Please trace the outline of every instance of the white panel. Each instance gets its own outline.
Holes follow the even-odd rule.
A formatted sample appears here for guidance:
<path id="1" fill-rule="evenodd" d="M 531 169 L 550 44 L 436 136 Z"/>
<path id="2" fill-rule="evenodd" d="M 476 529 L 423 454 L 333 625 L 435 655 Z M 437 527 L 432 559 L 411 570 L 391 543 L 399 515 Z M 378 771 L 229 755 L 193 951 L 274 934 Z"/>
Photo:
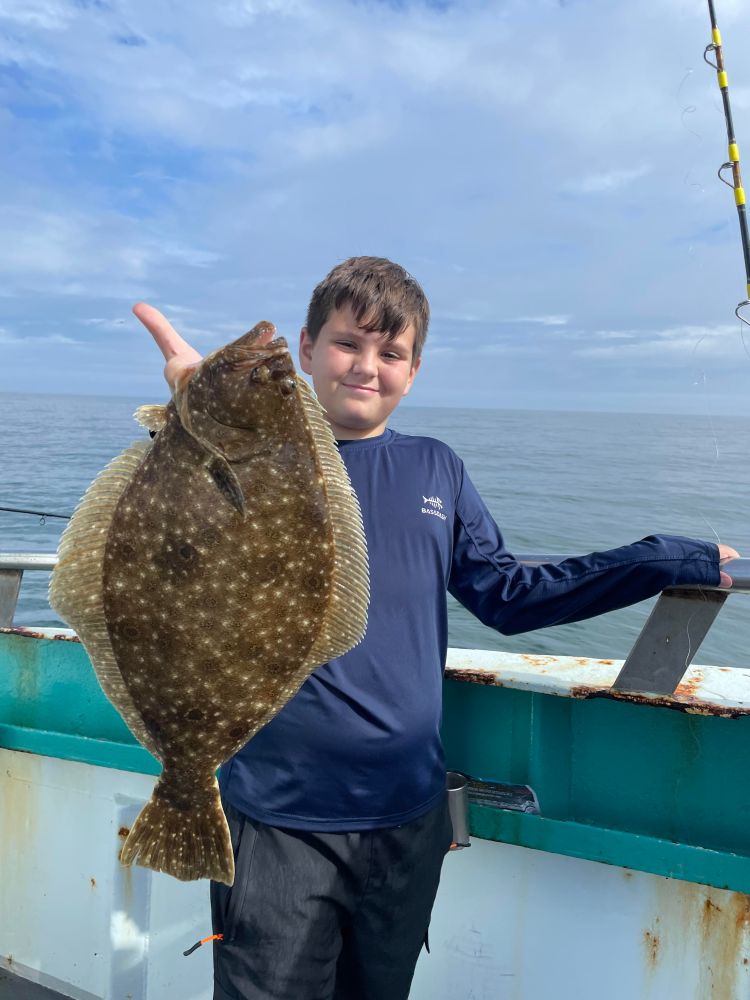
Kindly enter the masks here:
<path id="1" fill-rule="evenodd" d="M 448 856 L 430 930 L 431 954 L 421 953 L 410 1000 L 673 1000 L 748 1000 L 750 996 L 750 899 L 745 895 L 567 857 L 474 839 L 471 848 Z"/>
<path id="2" fill-rule="evenodd" d="M 148 776 L 0 749 L 0 963 L 18 974 L 82 1000 L 167 1000 L 209 1000 L 212 993 L 211 950 L 206 946 L 186 959 L 181 952 L 211 932 L 207 882 L 184 883 L 139 867 L 125 868 L 118 862 L 122 827 L 129 827 L 151 791 L 155 780 Z"/>
<path id="3" fill-rule="evenodd" d="M 433 954 L 420 957 L 411 1000 L 648 1000 L 750 1000 L 750 899 L 743 895 L 580 860 L 474 839 L 470 849 L 448 855 L 430 934 Z M 182 951 L 211 932 L 207 882 L 183 883 L 138 867 L 123 869 L 118 860 L 121 827 L 128 827 L 154 784 L 151 777 L 0 749 L 0 965 L 82 1000 L 211 1000 L 211 946 L 183 958 Z"/>

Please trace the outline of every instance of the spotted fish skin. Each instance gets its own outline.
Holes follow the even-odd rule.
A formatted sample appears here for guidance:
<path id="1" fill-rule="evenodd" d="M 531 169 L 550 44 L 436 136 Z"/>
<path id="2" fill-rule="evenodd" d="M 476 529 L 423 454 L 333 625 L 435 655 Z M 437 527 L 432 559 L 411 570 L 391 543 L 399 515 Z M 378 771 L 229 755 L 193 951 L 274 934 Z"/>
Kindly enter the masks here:
<path id="1" fill-rule="evenodd" d="M 366 628 L 367 588 L 366 552 L 358 507 L 320 407 L 296 374 L 284 340 L 268 341 L 271 324 L 260 324 L 251 333 L 211 355 L 179 384 L 169 406 L 149 416 L 159 427 L 152 445 L 131 466 L 109 515 L 101 559 L 101 621 L 89 653 L 96 668 L 99 645 L 106 649 L 103 686 L 135 733 L 163 763 L 163 773 L 123 847 L 122 857 L 185 879 L 209 877 L 232 884 L 233 857 L 215 780 L 215 769 L 242 746 L 285 705 L 316 666 L 354 646 Z M 66 568 L 61 544 L 60 576 L 52 588 L 74 628 L 85 594 L 70 598 L 81 576 L 80 565 Z M 79 513 L 88 529 L 92 514 L 84 502 Z"/>

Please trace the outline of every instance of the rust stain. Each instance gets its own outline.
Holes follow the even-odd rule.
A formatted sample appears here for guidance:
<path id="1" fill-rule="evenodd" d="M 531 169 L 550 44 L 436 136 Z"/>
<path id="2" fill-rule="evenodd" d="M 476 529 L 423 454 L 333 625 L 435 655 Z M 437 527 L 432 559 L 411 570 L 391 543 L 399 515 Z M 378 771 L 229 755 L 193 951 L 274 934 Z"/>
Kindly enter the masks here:
<path id="1" fill-rule="evenodd" d="M 623 875 L 626 879 L 630 879 L 634 876 L 632 871 L 628 869 L 624 869 L 623 871 Z"/>
<path id="2" fill-rule="evenodd" d="M 705 929 L 713 918 L 713 913 L 722 913 L 722 909 L 709 898 L 706 898 L 703 907 L 703 925 Z"/>
<path id="3" fill-rule="evenodd" d="M 12 954 L 8 954 L 5 958 L 5 961 L 8 967 L 12 967 L 14 962 Z"/>
<path id="4" fill-rule="evenodd" d="M 750 707 L 729 707 L 721 708 L 691 695 L 683 695 L 679 700 L 674 696 L 651 695 L 610 689 L 603 689 L 589 685 L 577 685 L 572 687 L 569 692 L 570 697 L 583 700 L 601 698 L 655 707 L 662 707 L 691 714 L 733 719 L 750 715 Z"/>
<path id="5" fill-rule="evenodd" d="M 651 930 L 646 930 L 643 935 L 644 943 L 646 950 L 647 959 L 650 969 L 655 968 L 659 957 L 660 939 L 656 932 Z M 656 922 L 658 924 L 658 917 Z"/>
<path id="6" fill-rule="evenodd" d="M 66 641 L 71 642 L 80 643 L 80 638 L 76 635 L 72 636 L 61 634 L 47 634 L 22 627 L 0 627 L 0 634 L 14 635 L 19 637 L 46 640 Z"/>
<path id="7" fill-rule="evenodd" d="M 18 668 L 16 678 L 16 696 L 18 701 L 23 707 L 25 716 L 31 713 L 32 718 L 36 717 L 36 708 L 39 703 L 40 661 L 37 655 L 38 648 L 31 645 L 23 644 L 18 648 L 15 657 Z M 28 725 L 29 721 L 27 717 L 24 721 Z"/>
<path id="8" fill-rule="evenodd" d="M 6 769 L 0 784 L 0 801 L 2 805 L 0 812 L 0 843 L 3 865 L 12 871 L 20 865 L 25 869 L 28 864 L 30 842 L 35 840 L 38 817 L 36 809 L 41 759 L 31 754 L 18 754 L 11 768 Z"/>
<path id="9" fill-rule="evenodd" d="M 121 826 L 118 831 L 118 837 L 124 839 L 128 836 L 130 832 L 130 828 L 125 826 Z"/>
<path id="10" fill-rule="evenodd" d="M 446 678 L 452 680 L 490 686 L 504 687 L 504 683 L 499 681 L 494 673 L 490 671 L 482 671 L 470 668 L 451 668 L 446 671 Z"/>
<path id="11" fill-rule="evenodd" d="M 614 661 L 610 659 L 600 659 L 598 662 L 601 664 L 610 666 L 614 665 Z"/>
<path id="12" fill-rule="evenodd" d="M 131 913 L 133 910 L 134 890 L 133 883 L 133 870 L 132 866 L 124 866 L 120 860 L 120 869 L 122 873 L 122 893 L 123 907 L 127 913 Z"/>
<path id="13" fill-rule="evenodd" d="M 747 932 L 750 925 L 750 900 L 745 894 L 711 889 L 706 889 L 707 896 L 702 905 L 700 927 L 701 933 L 700 952 L 703 959 L 701 965 L 700 996 L 731 997 L 736 995 L 737 979 L 740 969 L 740 957 L 747 946 Z"/>
<path id="14" fill-rule="evenodd" d="M 688 679 L 684 679 L 675 689 L 674 696 L 679 697 L 694 697 L 699 687 L 704 682 L 704 676 L 702 672 L 696 670 Z"/>
<path id="15" fill-rule="evenodd" d="M 97 885 L 96 881 L 94 877 L 90 877 L 90 883 L 92 890 L 96 889 Z"/>
<path id="16" fill-rule="evenodd" d="M 522 654 L 521 658 L 527 662 L 535 666 L 548 666 L 553 665 L 558 662 L 558 658 L 554 656 L 544 655 Z"/>

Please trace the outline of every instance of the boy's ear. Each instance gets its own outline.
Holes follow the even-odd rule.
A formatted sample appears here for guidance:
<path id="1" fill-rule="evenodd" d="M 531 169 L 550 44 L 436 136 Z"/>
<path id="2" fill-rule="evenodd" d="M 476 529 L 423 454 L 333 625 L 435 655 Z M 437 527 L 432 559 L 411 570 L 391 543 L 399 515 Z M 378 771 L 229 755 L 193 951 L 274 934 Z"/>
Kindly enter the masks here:
<path id="1" fill-rule="evenodd" d="M 300 332 L 299 351 L 299 360 L 302 371 L 307 374 L 311 374 L 312 354 L 313 343 L 310 338 L 306 327 L 302 327 Z"/>
<path id="2" fill-rule="evenodd" d="M 410 390 L 413 383 L 415 377 L 420 367 L 421 363 L 421 357 L 411 366 L 410 374 L 405 388 L 403 394 L 404 396 L 407 395 Z"/>

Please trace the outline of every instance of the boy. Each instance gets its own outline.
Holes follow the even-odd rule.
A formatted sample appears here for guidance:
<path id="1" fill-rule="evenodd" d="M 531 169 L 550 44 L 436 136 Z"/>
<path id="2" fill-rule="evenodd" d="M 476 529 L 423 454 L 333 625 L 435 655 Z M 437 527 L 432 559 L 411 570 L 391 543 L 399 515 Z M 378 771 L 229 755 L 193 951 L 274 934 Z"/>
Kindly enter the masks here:
<path id="1" fill-rule="evenodd" d="M 408 995 L 414 968 L 427 931 L 443 859 L 452 841 L 440 740 L 441 684 L 447 644 L 446 588 L 486 624 L 508 634 L 581 619 L 633 603 L 679 583 L 732 584 L 718 564 L 737 555 L 727 547 L 679 537 L 652 537 L 622 548 L 546 566 L 523 567 L 506 551 L 499 531 L 471 483 L 459 458 L 441 441 L 398 434 L 387 428 L 388 418 L 410 388 L 419 368 L 429 319 L 429 307 L 420 286 L 399 266 L 381 258 L 361 257 L 341 263 L 315 288 L 300 339 L 300 366 L 309 375 L 329 419 L 361 505 L 370 559 L 371 597 L 367 635 L 347 656 L 319 667 L 277 717 L 221 769 L 220 783 L 235 850 L 237 871 L 234 886 L 211 885 L 214 932 L 224 936 L 215 946 L 215 1000 L 404 1000 Z M 156 311 L 140 304 L 134 311 L 150 330 L 166 357 L 168 382 L 185 366 L 200 359 Z"/>

